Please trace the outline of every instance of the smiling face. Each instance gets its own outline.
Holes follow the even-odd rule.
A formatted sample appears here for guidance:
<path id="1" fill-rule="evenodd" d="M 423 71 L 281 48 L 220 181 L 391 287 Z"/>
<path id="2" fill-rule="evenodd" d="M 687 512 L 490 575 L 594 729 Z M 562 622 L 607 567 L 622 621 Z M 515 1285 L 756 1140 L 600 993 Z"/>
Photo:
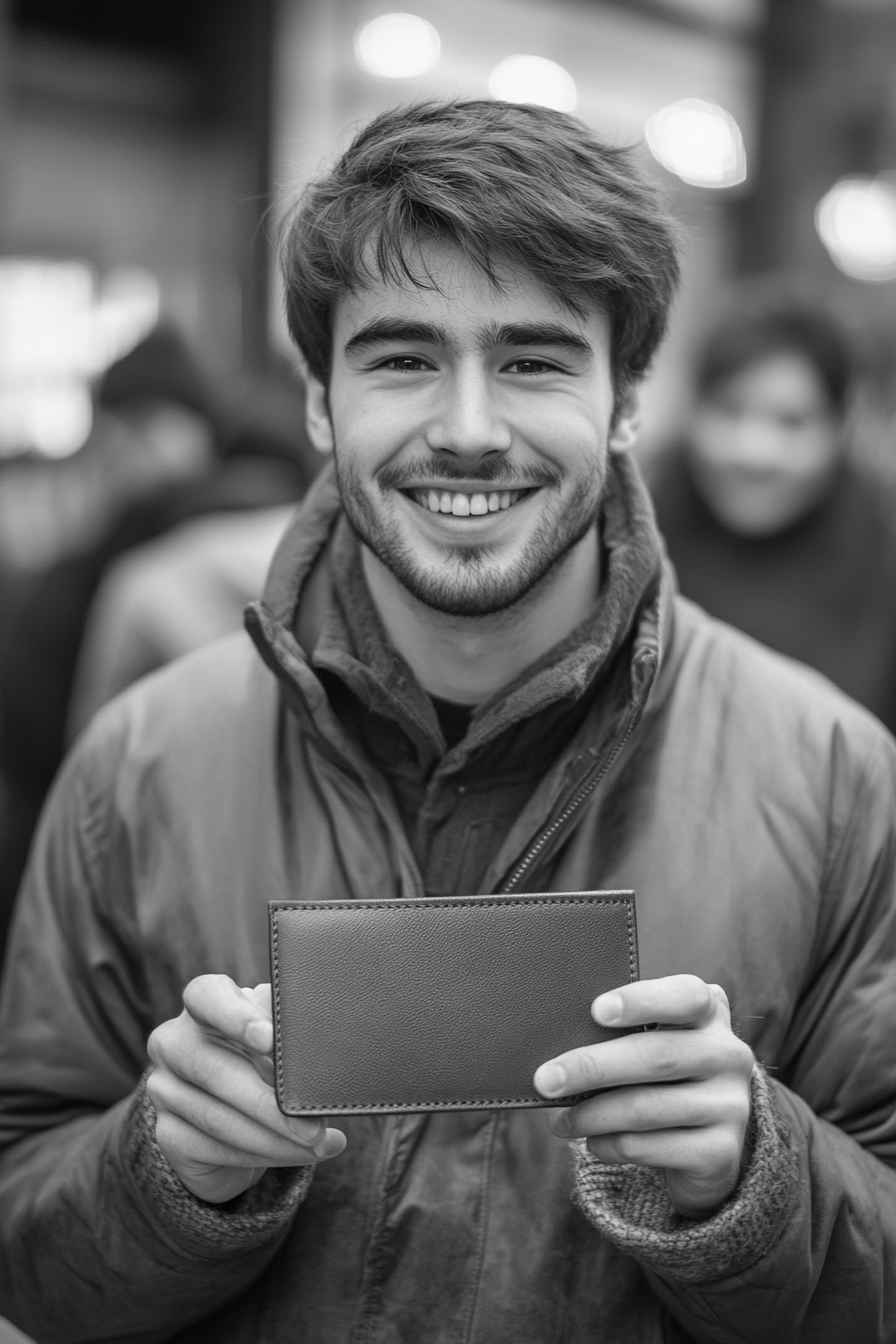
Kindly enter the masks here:
<path id="1" fill-rule="evenodd" d="M 711 510 L 724 525 L 739 535 L 757 537 L 774 535 L 804 516 L 825 496 L 844 450 L 842 427 L 819 376 L 807 358 L 797 351 L 780 351 L 742 369 L 717 384 L 698 407 L 691 433 L 690 458 L 695 481 Z"/>
<path id="2" fill-rule="evenodd" d="M 341 299 L 335 310 L 331 377 L 328 391 L 312 378 L 309 387 L 309 430 L 318 448 L 334 450 L 343 506 L 363 542 L 412 595 L 429 607 L 456 616 L 480 616 L 506 609 L 532 590 L 592 529 L 606 474 L 608 448 L 626 448 L 635 434 L 634 404 L 630 399 L 615 419 L 608 323 L 601 311 L 579 316 L 563 306 L 527 275 L 503 275 L 500 292 L 456 248 L 434 244 L 421 249 L 421 273 L 430 275 L 434 288 L 424 289 L 379 281 Z"/>

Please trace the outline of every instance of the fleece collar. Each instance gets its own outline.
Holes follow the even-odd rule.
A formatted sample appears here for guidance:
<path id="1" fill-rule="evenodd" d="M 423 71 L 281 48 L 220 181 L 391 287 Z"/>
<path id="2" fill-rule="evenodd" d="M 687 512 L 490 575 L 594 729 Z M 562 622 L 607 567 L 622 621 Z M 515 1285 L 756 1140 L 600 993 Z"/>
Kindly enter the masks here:
<path id="1" fill-rule="evenodd" d="M 390 644 L 370 598 L 361 568 L 358 543 L 341 508 L 332 465 L 318 478 L 285 535 L 274 557 L 262 600 L 247 610 L 247 626 L 267 663 L 283 679 L 284 661 L 271 646 L 272 626 L 279 628 L 274 642 L 281 650 L 288 644 L 309 668 L 336 673 L 370 709 L 395 720 L 421 748 L 426 741 L 441 753 L 444 748 L 432 706 L 407 665 Z M 601 590 L 589 615 L 570 635 L 536 662 L 522 669 L 515 680 L 475 711 L 467 737 L 455 750 L 458 764 L 509 728 L 563 701 L 573 702 L 592 688 L 626 642 L 630 640 L 633 672 L 649 658 L 654 674 L 659 660 L 662 550 L 649 498 L 633 461 L 625 454 L 611 456 L 607 488 L 598 518 L 604 559 Z"/>

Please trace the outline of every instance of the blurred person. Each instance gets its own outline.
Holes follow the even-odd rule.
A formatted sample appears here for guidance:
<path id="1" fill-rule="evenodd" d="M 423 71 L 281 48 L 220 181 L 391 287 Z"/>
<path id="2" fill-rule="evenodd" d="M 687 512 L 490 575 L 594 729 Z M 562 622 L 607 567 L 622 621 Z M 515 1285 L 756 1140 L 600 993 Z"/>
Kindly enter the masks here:
<path id="1" fill-rule="evenodd" d="M 854 364 L 849 334 L 829 313 L 787 295 L 763 292 L 732 310 L 709 334 L 698 363 L 696 408 L 683 443 L 659 459 L 651 484 L 659 524 L 684 595 L 769 646 L 816 668 L 896 730 L 896 496 L 891 486 L 851 458 L 847 428 Z"/>
<path id="2" fill-rule="evenodd" d="M 8 815 L 5 843 L 0 851 L 0 950 L 40 809 L 65 752 L 68 714 L 75 671 L 90 606 L 105 572 L 119 556 L 189 518 L 208 513 L 274 506 L 299 499 L 309 478 L 298 431 L 291 441 L 277 426 L 240 424 L 200 365 L 184 338 L 172 327 L 162 325 L 106 371 L 97 391 L 98 416 L 108 441 L 117 444 L 118 460 L 109 490 L 116 501 L 103 528 L 82 547 L 20 583 L 5 613 L 5 640 L 0 651 L 0 771 L 7 787 Z"/>
<path id="3" fill-rule="evenodd" d="M 293 509 L 292 504 L 202 517 L 175 526 L 161 538 L 132 549 L 110 566 L 90 606 L 75 673 L 68 717 L 68 735 L 71 740 L 102 705 L 143 676 L 180 657 L 241 627 L 243 612 L 249 601 L 261 595 L 267 570 Z"/>
<path id="4" fill-rule="evenodd" d="M 828 683 L 679 599 L 630 450 L 638 428 L 637 387 L 663 334 L 677 275 L 675 229 L 632 151 L 603 145 L 580 121 L 545 108 L 481 100 L 393 108 L 368 125 L 287 220 L 282 251 L 290 329 L 307 363 L 309 436 L 332 457 L 287 532 L 243 634 L 220 641 L 140 682 L 96 716 L 62 772 L 42 822 L 18 911 L 0 1024 L 0 1306 L 42 1339 L 418 1341 L 484 1344 L 673 1340 L 838 1344 L 894 1338 L 896 1195 L 892 1020 L 896 990 L 896 747 L 874 718 Z M 338 1125 L 281 1115 L 274 1096 L 266 901 L 336 900 L 599 888 L 636 889 L 642 978 L 595 1000 L 596 1021 L 643 1030 L 543 1061 L 533 1082 L 559 1110 L 345 1116 Z"/>

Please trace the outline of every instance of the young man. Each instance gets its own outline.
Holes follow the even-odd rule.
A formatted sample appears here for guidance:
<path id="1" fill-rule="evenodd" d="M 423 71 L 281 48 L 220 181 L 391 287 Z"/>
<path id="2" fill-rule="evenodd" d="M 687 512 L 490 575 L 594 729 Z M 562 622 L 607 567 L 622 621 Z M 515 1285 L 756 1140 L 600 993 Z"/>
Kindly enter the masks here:
<path id="1" fill-rule="evenodd" d="M 820 679 L 778 659 L 676 598 L 645 494 L 626 452 L 636 430 L 635 386 L 661 336 L 677 270 L 670 226 L 628 153 L 601 145 L 575 120 L 543 109 L 473 101 L 390 111 L 367 128 L 289 222 L 284 253 L 291 327 L 308 365 L 310 432 L 334 460 L 281 544 L 264 596 L 247 617 L 261 660 L 241 637 L 217 645 L 140 684 L 101 714 L 66 766 L 43 824 L 23 895 L 9 968 L 3 1021 L 2 1310 L 41 1339 L 420 1341 L 849 1341 L 893 1338 L 894 1157 L 894 750 L 878 724 Z M 271 1086 L 266 901 L 625 887 L 637 890 L 643 980 L 595 1000 L 598 1022 L 662 1026 L 543 1062 L 535 1082 L 552 1099 L 600 1086 L 598 1097 L 550 1115 L 529 1111 L 354 1118 L 336 1128 L 280 1115 Z"/>

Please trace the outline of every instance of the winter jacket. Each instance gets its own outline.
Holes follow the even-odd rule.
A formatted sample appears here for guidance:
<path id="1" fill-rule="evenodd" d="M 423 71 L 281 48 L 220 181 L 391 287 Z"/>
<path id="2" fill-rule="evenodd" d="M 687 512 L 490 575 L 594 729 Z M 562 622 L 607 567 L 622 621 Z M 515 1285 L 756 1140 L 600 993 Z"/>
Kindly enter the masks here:
<path id="1" fill-rule="evenodd" d="M 435 1344 L 639 1344 L 675 1340 L 826 1344 L 896 1339 L 896 1062 L 892 1045 L 896 984 L 896 749 L 878 723 L 817 675 L 773 655 L 674 596 L 642 487 L 623 457 L 601 515 L 604 584 L 589 622 L 475 714 L 465 740 L 443 755 L 436 716 L 406 665 L 375 631 L 349 629 L 338 579 L 340 512 L 332 477 L 320 480 L 284 539 L 249 625 L 262 657 L 238 634 L 142 681 L 102 712 L 65 766 L 41 825 L 13 934 L 0 1028 L 0 1310 L 41 1342 L 98 1340 Z M 727 988 L 737 1029 L 756 1051 L 752 1117 L 739 1186 L 715 1215 L 695 1223 L 675 1215 L 658 1172 L 605 1165 L 551 1136 L 539 1111 L 350 1118 L 346 1153 L 313 1170 L 273 1171 L 228 1206 L 209 1206 L 186 1192 L 153 1142 L 153 1113 L 141 1086 L 149 1031 L 180 1011 L 181 989 L 194 974 L 218 970 L 247 985 L 268 979 L 266 901 L 426 895 L 421 863 L 450 880 L 438 843 L 452 817 L 470 834 L 487 822 L 499 836 L 478 882 L 481 891 L 635 888 L 643 976 L 691 972 Z M 406 738 L 421 770 L 428 742 L 433 761 L 419 808 L 428 819 L 412 845 L 398 799 L 335 694 L 338 685 Z M 507 783 L 494 764 L 531 720 L 585 699 L 588 711 L 512 814 L 482 804 Z M 490 783 L 475 762 L 492 760 Z"/>
<path id="2" fill-rule="evenodd" d="M 659 524 L 682 592 L 710 614 L 734 625 L 775 650 L 815 667 L 879 717 L 892 732 L 896 727 L 896 498 L 890 485 L 849 460 L 842 465 L 825 496 L 811 511 L 781 531 L 766 537 L 735 536 L 709 510 L 693 481 L 686 452 L 678 448 L 660 456 L 649 481 Z"/>

